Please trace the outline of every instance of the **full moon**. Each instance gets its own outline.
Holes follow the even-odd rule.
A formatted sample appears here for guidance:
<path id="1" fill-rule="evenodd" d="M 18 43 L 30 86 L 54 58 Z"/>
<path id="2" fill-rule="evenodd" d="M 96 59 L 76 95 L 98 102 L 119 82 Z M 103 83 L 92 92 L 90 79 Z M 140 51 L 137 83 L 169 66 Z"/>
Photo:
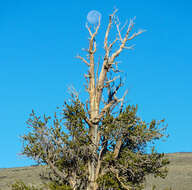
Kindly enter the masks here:
<path id="1" fill-rule="evenodd" d="M 87 21 L 91 24 L 97 24 L 99 21 L 99 17 L 101 21 L 101 13 L 95 10 L 93 10 L 91 11 L 87 14 Z"/>

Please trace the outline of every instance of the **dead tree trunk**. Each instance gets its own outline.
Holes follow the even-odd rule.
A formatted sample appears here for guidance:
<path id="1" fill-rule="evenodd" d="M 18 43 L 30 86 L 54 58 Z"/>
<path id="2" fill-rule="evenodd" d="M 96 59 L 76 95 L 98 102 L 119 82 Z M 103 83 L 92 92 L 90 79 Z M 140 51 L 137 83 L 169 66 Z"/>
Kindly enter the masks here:
<path id="1" fill-rule="evenodd" d="M 116 96 L 118 90 L 121 85 L 117 86 L 115 90 L 111 88 L 110 84 L 114 82 L 118 77 L 116 77 L 111 80 L 107 80 L 107 74 L 112 71 L 117 72 L 117 69 L 114 67 L 118 65 L 117 64 L 116 59 L 122 51 L 124 49 L 131 49 L 133 46 L 126 46 L 126 43 L 134 38 L 144 31 L 140 31 L 131 35 L 130 34 L 134 24 L 132 19 L 129 24 L 125 24 L 121 29 L 119 28 L 120 24 L 118 18 L 114 17 L 117 11 L 116 9 L 109 18 L 109 23 L 105 34 L 104 43 L 105 56 L 102 64 L 100 73 L 98 75 L 98 71 L 95 71 L 95 67 L 97 63 L 95 63 L 94 56 L 97 49 L 95 38 L 97 34 L 100 27 L 100 18 L 97 26 L 93 33 L 90 28 L 87 24 L 87 28 L 90 36 L 89 43 L 88 55 L 89 61 L 80 56 L 77 57 L 82 60 L 87 65 L 88 69 L 88 74 L 84 75 L 87 81 L 87 91 L 89 95 L 89 111 L 88 109 L 89 114 L 89 118 L 86 119 L 86 121 L 89 126 L 89 134 L 91 141 L 90 149 L 92 156 L 88 163 L 88 178 L 89 180 L 87 190 L 98 190 L 98 185 L 96 181 L 100 173 L 101 167 L 102 158 L 101 156 L 104 149 L 103 146 L 98 154 L 98 149 L 100 140 L 99 125 L 100 120 L 104 115 L 111 107 L 115 107 L 118 103 L 123 101 L 124 97 L 119 99 Z M 117 35 L 115 40 L 111 43 L 108 42 L 108 38 L 111 27 L 114 22 L 117 30 Z M 104 88 L 107 88 L 111 92 L 108 98 L 108 100 L 102 108 L 100 108 L 101 100 L 103 93 Z M 116 51 L 112 52 L 112 49 L 116 42 L 120 42 L 118 47 Z M 121 31 L 126 28 L 126 31 L 124 37 L 122 37 Z M 122 145 L 120 141 L 118 145 Z M 99 66 L 97 65 L 97 66 L 99 70 Z M 117 151 L 114 153 L 117 154 Z"/>

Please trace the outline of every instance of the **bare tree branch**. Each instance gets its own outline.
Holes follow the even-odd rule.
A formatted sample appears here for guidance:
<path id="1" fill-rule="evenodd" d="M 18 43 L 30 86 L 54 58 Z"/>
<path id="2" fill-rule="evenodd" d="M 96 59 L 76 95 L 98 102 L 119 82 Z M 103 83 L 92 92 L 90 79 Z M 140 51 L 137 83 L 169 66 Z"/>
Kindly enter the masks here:
<path id="1" fill-rule="evenodd" d="M 55 166 L 54 165 L 50 159 L 48 157 L 47 162 L 48 164 L 51 168 L 56 174 L 57 175 L 61 178 L 61 179 L 66 180 L 67 175 L 62 172 Z"/>
<path id="2" fill-rule="evenodd" d="M 133 45 L 129 46 L 124 46 L 124 49 L 133 50 L 135 46 L 136 45 Z"/>
<path id="3" fill-rule="evenodd" d="M 97 77 L 96 81 L 98 84 L 98 75 L 100 63 L 100 56 L 97 64 L 97 66 L 96 77 Z"/>
<path id="4" fill-rule="evenodd" d="M 93 125 L 91 121 L 86 117 L 84 118 L 85 122 L 90 126 L 88 127 L 93 127 Z"/>
<path id="5" fill-rule="evenodd" d="M 130 39 L 132 39 L 134 38 L 143 32 L 144 31 L 140 31 L 136 33 L 135 33 L 129 38 L 130 33 L 134 25 L 133 19 L 132 21 L 131 19 L 125 35 L 124 38 L 123 38 L 121 34 L 121 30 L 128 24 L 126 23 L 121 29 L 119 28 L 120 22 L 117 20 L 115 23 L 115 24 L 117 28 L 119 38 L 121 43 L 118 49 L 110 56 L 109 53 L 111 49 L 110 48 L 116 43 L 117 39 L 115 39 L 113 43 L 112 42 L 108 48 L 108 40 L 109 32 L 111 28 L 112 22 L 112 17 L 115 15 L 116 11 L 110 16 L 109 21 L 109 23 L 106 31 L 104 43 L 105 55 L 104 60 L 97 85 L 97 101 L 100 102 L 102 94 L 103 88 L 108 87 L 104 85 L 105 79 L 106 81 L 106 76 L 109 71 L 112 67 L 113 64 L 118 64 L 114 63 L 116 57 L 117 58 L 124 48 L 125 49 L 131 49 L 134 47 L 132 46 L 126 46 L 126 42 Z M 116 93 L 115 91 L 114 93 Z"/>
<path id="6" fill-rule="evenodd" d="M 114 151 L 114 158 L 117 158 L 119 154 L 122 143 L 122 139 L 121 138 L 117 140 Z"/>
<path id="7" fill-rule="evenodd" d="M 109 22 L 106 32 L 104 42 L 104 48 L 106 52 L 108 49 L 108 38 L 112 23 L 112 20 L 114 16 L 118 10 L 116 8 L 115 10 L 112 14 L 112 15 L 109 16 Z"/>
<path id="8" fill-rule="evenodd" d="M 122 43 L 123 40 L 121 34 L 121 32 L 119 28 L 120 23 L 118 17 L 116 17 L 116 19 L 115 23 L 119 37 L 119 39 Z"/>
<path id="9" fill-rule="evenodd" d="M 124 184 L 121 179 L 123 177 L 119 177 L 118 171 L 115 171 L 115 169 L 111 169 L 112 173 L 114 173 L 116 178 L 122 186 L 123 188 L 127 190 L 131 190 L 132 188 L 129 186 Z"/>
<path id="10" fill-rule="evenodd" d="M 88 23 L 86 23 L 86 27 L 91 37 L 93 35 L 89 26 L 88 27 Z"/>
<path id="11" fill-rule="evenodd" d="M 129 38 L 128 39 L 128 40 L 132 40 L 133 39 L 137 36 L 147 31 L 145 30 L 139 30 L 139 31 L 135 33 Z"/>
<path id="12" fill-rule="evenodd" d="M 128 92 L 128 90 L 126 90 L 122 98 L 120 109 L 120 114 L 122 112 L 123 108 L 124 100 Z"/>
<path id="13" fill-rule="evenodd" d="M 90 66 L 90 64 L 82 57 L 78 55 L 78 56 L 75 57 L 81 60 L 88 66 Z"/>
<path id="14" fill-rule="evenodd" d="M 97 122 L 100 121 L 100 120 L 104 115 L 111 107 L 115 105 L 116 106 L 120 101 L 121 103 L 122 99 L 117 99 L 119 98 L 114 97 L 114 99 L 112 100 L 106 105 L 105 106 L 101 111 L 98 117 L 94 119 L 97 119 Z"/>
<path id="15" fill-rule="evenodd" d="M 120 76 L 116 76 L 111 80 L 109 80 L 104 83 L 108 84 L 111 83 L 118 79 L 119 77 L 120 79 Z"/>
<path id="16" fill-rule="evenodd" d="M 129 38 L 128 38 L 131 31 L 134 25 L 134 19 L 131 19 L 128 27 L 126 33 L 125 37 L 121 40 L 121 44 L 118 50 L 112 54 L 112 55 L 109 62 L 112 63 L 113 63 L 116 57 L 118 57 L 122 50 L 126 47 L 126 43 L 128 40 L 132 40 L 133 39 L 137 36 L 144 32 L 144 30 L 141 30 L 136 33 L 135 33 Z M 118 30 L 120 37 L 121 35 L 118 24 L 116 22 L 117 30 Z"/>
<path id="17" fill-rule="evenodd" d="M 115 43 L 116 43 L 118 39 L 117 36 L 113 42 L 109 44 L 109 49 L 108 47 L 109 51 L 110 51 Z"/>

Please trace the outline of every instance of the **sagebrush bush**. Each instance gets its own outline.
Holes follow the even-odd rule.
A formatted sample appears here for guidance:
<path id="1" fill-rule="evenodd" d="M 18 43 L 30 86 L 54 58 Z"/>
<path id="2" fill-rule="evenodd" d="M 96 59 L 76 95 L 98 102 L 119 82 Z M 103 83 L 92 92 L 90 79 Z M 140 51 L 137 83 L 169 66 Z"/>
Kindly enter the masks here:
<path id="1" fill-rule="evenodd" d="M 32 185 L 27 185 L 22 181 L 16 181 L 15 183 L 11 185 L 12 190 L 44 190 L 42 188 L 38 188 Z"/>
<path id="2" fill-rule="evenodd" d="M 47 184 L 44 184 L 44 187 L 38 187 L 34 185 L 28 185 L 22 181 L 16 181 L 15 183 L 11 185 L 11 190 L 73 190 L 68 186 L 64 185 L 60 185 L 56 183 L 51 182 Z"/>

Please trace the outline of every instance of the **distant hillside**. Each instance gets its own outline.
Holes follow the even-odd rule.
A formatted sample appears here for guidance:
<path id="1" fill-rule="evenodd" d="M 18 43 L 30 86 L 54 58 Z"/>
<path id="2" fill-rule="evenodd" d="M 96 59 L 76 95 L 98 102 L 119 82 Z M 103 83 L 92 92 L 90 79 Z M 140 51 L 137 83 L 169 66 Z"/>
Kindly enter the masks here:
<path id="1" fill-rule="evenodd" d="M 148 177 L 146 188 L 146 190 L 151 190 L 152 185 L 155 184 L 156 184 L 157 188 L 157 190 L 161 190 L 167 187 L 171 187 L 172 189 L 170 190 L 192 190 L 192 153 L 174 153 L 172 154 L 168 154 L 167 156 L 170 160 L 169 168 L 169 172 L 167 178 L 164 180 L 158 178 L 154 179 L 153 177 Z"/>
<path id="2" fill-rule="evenodd" d="M 162 190 L 167 187 L 171 187 L 172 189 L 173 190 L 192 190 L 192 153 L 174 153 L 172 154 L 167 154 L 167 156 L 170 160 L 169 171 L 168 177 L 164 180 L 158 178 L 154 179 L 154 178 L 150 176 L 148 177 L 145 190 L 152 190 L 152 186 L 155 184 L 157 186 L 157 190 Z M 17 180 L 21 180 L 29 184 L 42 184 L 47 182 L 38 175 L 45 169 L 43 167 L 39 166 L 32 166 L 30 167 L 11 168 L 5 169 L 0 169 L 0 189 L 5 190 L 10 190 L 9 185 Z"/>

